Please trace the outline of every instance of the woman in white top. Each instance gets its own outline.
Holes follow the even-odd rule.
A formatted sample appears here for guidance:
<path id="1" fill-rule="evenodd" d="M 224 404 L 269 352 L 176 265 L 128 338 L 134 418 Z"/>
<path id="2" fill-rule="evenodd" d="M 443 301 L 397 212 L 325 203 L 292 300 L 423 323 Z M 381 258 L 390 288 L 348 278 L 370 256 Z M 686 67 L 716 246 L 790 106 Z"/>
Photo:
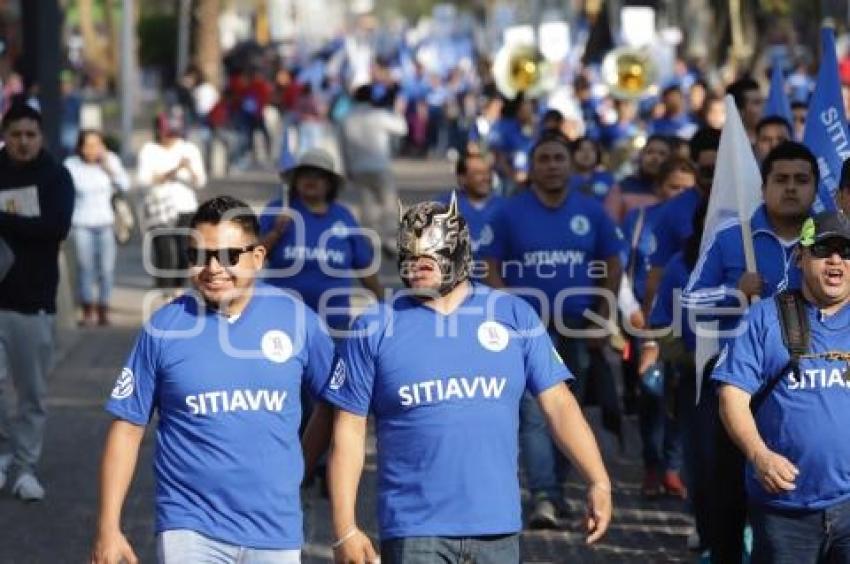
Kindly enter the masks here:
<path id="1" fill-rule="evenodd" d="M 153 262 L 156 287 L 170 291 L 182 287 L 185 280 L 187 233 L 189 221 L 199 205 L 195 192 L 206 184 L 206 176 L 201 153 L 197 146 L 183 138 L 184 123 L 181 115 L 161 113 L 155 119 L 155 141 L 146 143 L 139 154 L 137 175 L 139 184 L 149 190 L 145 200 L 145 221 L 147 229 L 162 228 L 176 228 L 169 232 L 159 232 L 153 239 Z M 177 270 L 183 274 L 176 276 Z"/>
<path id="2" fill-rule="evenodd" d="M 130 184 L 129 178 L 118 156 L 106 149 L 101 132 L 93 130 L 82 130 L 79 135 L 74 154 L 63 162 L 71 175 L 75 186 L 75 204 L 72 220 L 72 237 L 75 245 L 78 276 L 78 292 L 83 311 L 81 325 L 90 326 L 96 324 L 109 325 L 109 300 L 113 284 L 117 247 L 113 229 L 114 217 L 111 201 L 114 191 L 128 191 Z"/>

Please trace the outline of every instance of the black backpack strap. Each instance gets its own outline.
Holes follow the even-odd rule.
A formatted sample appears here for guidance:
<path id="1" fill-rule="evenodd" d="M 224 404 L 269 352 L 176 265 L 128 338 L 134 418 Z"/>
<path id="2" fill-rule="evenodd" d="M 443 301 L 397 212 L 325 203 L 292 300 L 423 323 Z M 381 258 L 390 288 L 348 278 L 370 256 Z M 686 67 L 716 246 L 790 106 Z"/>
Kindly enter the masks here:
<path id="1" fill-rule="evenodd" d="M 787 290 L 779 293 L 774 296 L 778 312 L 783 342 L 789 353 L 790 357 L 788 364 L 768 381 L 766 385 L 752 396 L 750 405 L 753 412 L 757 411 L 783 377 L 790 371 L 798 374 L 800 357 L 809 352 L 810 344 L 810 328 L 805 306 L 805 300 L 799 290 Z"/>
<path id="2" fill-rule="evenodd" d="M 799 360 L 800 356 L 809 352 L 810 342 L 810 331 L 809 322 L 805 307 L 805 301 L 799 290 L 787 290 L 776 294 L 775 298 L 779 315 L 783 341 L 793 360 Z"/>

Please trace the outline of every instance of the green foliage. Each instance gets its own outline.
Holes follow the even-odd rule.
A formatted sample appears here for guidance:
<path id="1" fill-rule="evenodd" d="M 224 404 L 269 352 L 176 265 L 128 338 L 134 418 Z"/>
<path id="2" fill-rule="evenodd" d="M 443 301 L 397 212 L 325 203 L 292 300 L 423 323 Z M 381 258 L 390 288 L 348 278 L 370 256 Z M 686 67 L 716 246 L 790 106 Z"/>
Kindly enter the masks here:
<path id="1" fill-rule="evenodd" d="M 175 54 L 177 49 L 178 21 L 176 15 L 164 13 L 153 13 L 151 14 L 142 14 L 139 19 L 137 30 L 139 44 L 139 61 L 142 66 L 153 66 L 166 67 L 174 64 Z"/>

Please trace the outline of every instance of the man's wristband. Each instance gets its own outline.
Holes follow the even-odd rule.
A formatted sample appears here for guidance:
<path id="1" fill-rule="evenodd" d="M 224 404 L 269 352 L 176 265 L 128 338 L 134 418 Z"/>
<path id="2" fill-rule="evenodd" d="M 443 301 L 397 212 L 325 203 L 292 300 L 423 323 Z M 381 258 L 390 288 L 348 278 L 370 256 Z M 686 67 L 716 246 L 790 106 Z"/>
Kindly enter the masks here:
<path id="1" fill-rule="evenodd" d="M 341 547 L 345 542 L 354 537 L 358 530 L 357 526 L 354 526 L 350 529 L 331 545 L 332 550 L 335 550 Z"/>

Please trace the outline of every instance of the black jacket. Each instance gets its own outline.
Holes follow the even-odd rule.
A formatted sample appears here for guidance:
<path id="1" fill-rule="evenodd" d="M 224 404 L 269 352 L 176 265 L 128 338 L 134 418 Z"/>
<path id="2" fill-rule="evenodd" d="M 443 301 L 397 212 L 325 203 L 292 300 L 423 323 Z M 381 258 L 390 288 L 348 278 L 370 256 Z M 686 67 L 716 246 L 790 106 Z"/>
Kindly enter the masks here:
<path id="1" fill-rule="evenodd" d="M 21 165 L 13 164 L 4 148 L 0 153 L 0 204 L 10 191 L 36 187 L 40 214 L 35 217 L 26 217 L 10 211 L 14 205 L 0 206 L 0 235 L 10 247 L 16 258 L 7 276 L 0 283 L 0 310 L 8 310 L 31 315 L 39 312 L 56 313 L 56 294 L 59 276 L 58 253 L 61 241 L 65 239 L 70 228 L 75 192 L 72 179 L 68 171 L 44 150 L 31 162 Z"/>

